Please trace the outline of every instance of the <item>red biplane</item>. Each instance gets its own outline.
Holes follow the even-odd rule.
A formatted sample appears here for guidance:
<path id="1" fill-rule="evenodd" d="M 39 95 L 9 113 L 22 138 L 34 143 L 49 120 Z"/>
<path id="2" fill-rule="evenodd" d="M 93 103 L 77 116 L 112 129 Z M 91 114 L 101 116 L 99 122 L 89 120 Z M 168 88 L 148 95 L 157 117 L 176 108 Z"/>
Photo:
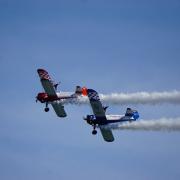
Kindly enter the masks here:
<path id="1" fill-rule="evenodd" d="M 64 109 L 64 107 L 61 101 L 67 99 L 71 99 L 76 98 L 80 95 L 87 95 L 86 92 L 86 88 L 82 88 L 79 86 L 76 87 L 76 89 L 75 93 L 71 94 L 70 94 L 67 92 L 57 92 L 57 88 L 59 84 L 60 83 L 54 83 L 46 70 L 42 69 L 38 69 L 37 71 L 40 78 L 41 83 L 45 91 L 45 92 L 38 93 L 38 94 L 36 97 L 36 102 L 39 101 L 42 103 L 45 103 L 45 106 L 44 111 L 46 112 L 50 111 L 49 110 L 48 104 L 51 104 L 55 111 L 58 117 L 66 117 L 67 115 Z"/>

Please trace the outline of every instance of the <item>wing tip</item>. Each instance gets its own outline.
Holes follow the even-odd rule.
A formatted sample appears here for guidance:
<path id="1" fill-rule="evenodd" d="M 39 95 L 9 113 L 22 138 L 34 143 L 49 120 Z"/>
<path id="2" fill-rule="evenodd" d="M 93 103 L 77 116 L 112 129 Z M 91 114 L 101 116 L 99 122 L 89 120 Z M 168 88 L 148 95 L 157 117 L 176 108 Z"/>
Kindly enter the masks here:
<path id="1" fill-rule="evenodd" d="M 98 92 L 93 89 L 87 89 L 88 94 L 89 93 L 93 93 L 92 92 L 96 93 Z"/>
<path id="2" fill-rule="evenodd" d="M 41 68 L 37 69 L 37 71 L 41 80 L 48 80 L 52 81 L 47 71 Z"/>
<path id="3" fill-rule="evenodd" d="M 63 115 L 57 115 L 58 117 L 63 118 L 67 117 L 67 114 Z"/>
<path id="4" fill-rule="evenodd" d="M 94 90 L 92 89 L 87 89 L 87 94 L 90 101 L 100 101 L 100 99 L 98 94 L 99 93 Z"/>
<path id="5" fill-rule="evenodd" d="M 114 137 L 113 139 L 105 139 L 106 142 L 113 142 L 114 141 Z"/>
<path id="6" fill-rule="evenodd" d="M 38 73 L 46 73 L 44 72 L 48 73 L 45 69 L 39 68 L 37 70 Z"/>

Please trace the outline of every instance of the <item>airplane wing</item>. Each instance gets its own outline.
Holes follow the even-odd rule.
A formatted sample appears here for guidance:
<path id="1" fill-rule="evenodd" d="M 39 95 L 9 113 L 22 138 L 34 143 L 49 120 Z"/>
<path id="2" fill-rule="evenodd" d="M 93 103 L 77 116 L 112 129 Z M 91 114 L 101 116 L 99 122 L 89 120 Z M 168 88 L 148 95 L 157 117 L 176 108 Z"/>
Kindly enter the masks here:
<path id="1" fill-rule="evenodd" d="M 45 91 L 48 95 L 51 95 L 56 96 L 56 92 L 53 81 L 51 79 L 47 71 L 43 69 L 38 69 L 37 71 L 39 75 L 41 82 L 42 85 Z"/>
<path id="2" fill-rule="evenodd" d="M 58 117 L 66 117 L 67 115 L 64 109 L 64 106 L 60 103 L 56 102 L 52 102 L 51 104 L 55 111 Z"/>
<path id="3" fill-rule="evenodd" d="M 37 71 L 39 75 L 41 82 L 42 85 L 46 93 L 51 96 L 57 96 L 56 91 L 54 84 L 54 83 L 50 77 L 47 71 L 43 69 L 38 69 Z M 56 113 L 58 117 L 66 117 L 67 115 L 64 109 L 64 106 L 59 102 L 52 102 L 51 104 Z"/>
<path id="4" fill-rule="evenodd" d="M 87 89 L 87 92 L 90 103 L 93 110 L 94 115 L 98 118 L 102 118 L 102 119 L 106 120 L 105 111 L 103 107 L 98 94 L 95 90 L 91 89 Z"/>
<path id="5" fill-rule="evenodd" d="M 90 103 L 93 110 L 93 112 L 97 119 L 101 119 L 100 120 L 103 125 L 103 123 L 105 124 L 107 120 L 106 118 L 105 111 L 103 107 L 98 94 L 95 90 L 91 89 L 88 89 L 87 92 Z M 111 130 L 109 129 L 105 129 L 100 126 L 101 133 L 105 141 L 110 142 L 114 141 L 114 138 Z"/>
<path id="6" fill-rule="evenodd" d="M 100 127 L 101 133 L 105 141 L 110 142 L 114 141 L 114 137 L 111 130 L 109 129 L 102 128 L 100 125 Z"/>

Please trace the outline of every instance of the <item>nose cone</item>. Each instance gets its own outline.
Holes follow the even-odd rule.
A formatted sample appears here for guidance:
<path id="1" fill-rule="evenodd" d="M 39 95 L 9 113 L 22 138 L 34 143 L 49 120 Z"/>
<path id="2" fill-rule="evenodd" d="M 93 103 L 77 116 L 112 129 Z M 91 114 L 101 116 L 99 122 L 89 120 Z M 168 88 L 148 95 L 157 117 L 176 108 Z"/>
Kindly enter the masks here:
<path id="1" fill-rule="evenodd" d="M 40 93 L 38 93 L 36 97 L 36 103 L 38 101 L 42 102 L 42 98 Z"/>

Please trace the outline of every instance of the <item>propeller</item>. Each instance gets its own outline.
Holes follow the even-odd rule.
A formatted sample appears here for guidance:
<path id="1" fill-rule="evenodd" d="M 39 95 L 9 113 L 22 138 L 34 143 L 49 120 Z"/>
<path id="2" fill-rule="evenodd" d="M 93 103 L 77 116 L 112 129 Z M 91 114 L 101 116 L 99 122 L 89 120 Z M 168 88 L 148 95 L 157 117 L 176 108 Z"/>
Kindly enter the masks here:
<path id="1" fill-rule="evenodd" d="M 37 96 L 36 98 L 36 104 L 38 101 Z"/>

